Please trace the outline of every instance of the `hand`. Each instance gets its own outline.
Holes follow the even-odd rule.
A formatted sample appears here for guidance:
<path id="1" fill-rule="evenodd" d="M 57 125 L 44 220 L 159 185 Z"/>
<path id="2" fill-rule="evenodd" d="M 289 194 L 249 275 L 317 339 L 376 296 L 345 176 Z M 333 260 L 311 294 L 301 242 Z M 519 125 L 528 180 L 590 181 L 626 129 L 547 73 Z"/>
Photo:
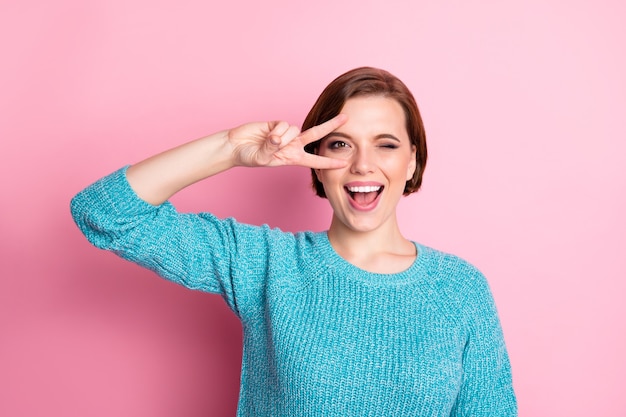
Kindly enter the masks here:
<path id="1" fill-rule="evenodd" d="M 279 122 L 267 122 L 249 123 L 230 130 L 226 135 L 234 150 L 233 155 L 235 164 L 242 166 L 265 166 L 272 167 L 276 166 L 295 165 L 318 169 L 332 169 L 341 168 L 346 165 L 346 161 L 307 153 L 303 148 L 308 144 L 323 138 L 346 122 L 347 116 L 341 114 L 328 121 L 302 132 L 298 128 L 283 121 Z"/>

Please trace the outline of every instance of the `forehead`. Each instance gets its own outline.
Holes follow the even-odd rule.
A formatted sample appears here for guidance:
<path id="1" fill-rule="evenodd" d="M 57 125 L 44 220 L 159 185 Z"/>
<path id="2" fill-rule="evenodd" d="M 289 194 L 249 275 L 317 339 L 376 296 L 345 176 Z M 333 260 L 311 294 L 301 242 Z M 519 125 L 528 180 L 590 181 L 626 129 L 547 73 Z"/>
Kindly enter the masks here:
<path id="1" fill-rule="evenodd" d="M 348 99 L 345 103 L 340 112 L 347 115 L 348 119 L 346 123 L 336 130 L 350 135 L 354 134 L 373 135 L 388 133 L 409 138 L 406 129 L 406 118 L 404 110 L 400 103 L 394 99 L 378 95 L 371 96 L 360 96 Z"/>

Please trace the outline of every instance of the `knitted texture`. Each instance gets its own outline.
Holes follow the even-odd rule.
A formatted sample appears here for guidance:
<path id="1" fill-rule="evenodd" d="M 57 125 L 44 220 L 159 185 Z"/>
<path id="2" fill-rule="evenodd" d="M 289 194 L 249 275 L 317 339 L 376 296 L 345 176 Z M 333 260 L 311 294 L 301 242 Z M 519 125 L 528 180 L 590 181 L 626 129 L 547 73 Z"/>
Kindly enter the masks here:
<path id="1" fill-rule="evenodd" d="M 517 416 L 517 408 L 511 380 L 510 366 L 496 309 L 486 280 L 478 270 L 459 258 L 416 243 L 418 255 L 410 269 L 396 274 L 377 274 L 364 271 L 342 259 L 332 248 L 325 233 L 305 232 L 294 234 L 263 226 L 243 225 L 232 219 L 221 220 L 210 214 L 179 214 L 169 202 L 155 207 L 139 199 L 127 183 L 124 168 L 100 180 L 77 195 L 72 201 L 72 213 L 77 224 L 90 242 L 150 269 L 167 279 L 193 289 L 220 294 L 243 324 L 244 341 L 238 416 L 356 416 Z"/>

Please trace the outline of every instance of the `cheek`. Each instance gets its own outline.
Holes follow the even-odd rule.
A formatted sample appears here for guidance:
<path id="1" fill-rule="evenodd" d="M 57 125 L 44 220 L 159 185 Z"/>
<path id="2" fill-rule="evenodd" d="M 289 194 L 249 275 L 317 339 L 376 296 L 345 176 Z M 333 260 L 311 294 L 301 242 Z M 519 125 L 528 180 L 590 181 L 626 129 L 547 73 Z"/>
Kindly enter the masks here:
<path id="1" fill-rule="evenodd" d="M 325 186 L 328 185 L 333 182 L 333 173 L 329 170 L 315 170 L 315 173 L 318 180 L 320 182 Z"/>
<path id="2" fill-rule="evenodd" d="M 400 181 L 405 182 L 411 179 L 415 170 L 415 159 L 408 159 L 405 155 L 401 158 L 395 158 L 385 161 L 385 163 L 380 165 L 381 169 L 386 172 L 389 177 L 394 179 L 394 181 Z"/>

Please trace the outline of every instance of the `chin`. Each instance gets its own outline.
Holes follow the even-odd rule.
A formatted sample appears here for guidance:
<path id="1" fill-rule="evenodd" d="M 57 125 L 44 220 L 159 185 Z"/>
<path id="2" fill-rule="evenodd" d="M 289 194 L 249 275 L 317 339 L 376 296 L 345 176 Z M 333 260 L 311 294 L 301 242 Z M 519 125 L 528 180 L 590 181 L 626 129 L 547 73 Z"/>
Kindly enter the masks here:
<path id="1" fill-rule="evenodd" d="M 383 226 L 383 223 L 378 221 L 341 221 L 342 224 L 348 229 L 353 232 L 362 233 L 366 233 L 375 231 L 379 229 Z"/>

